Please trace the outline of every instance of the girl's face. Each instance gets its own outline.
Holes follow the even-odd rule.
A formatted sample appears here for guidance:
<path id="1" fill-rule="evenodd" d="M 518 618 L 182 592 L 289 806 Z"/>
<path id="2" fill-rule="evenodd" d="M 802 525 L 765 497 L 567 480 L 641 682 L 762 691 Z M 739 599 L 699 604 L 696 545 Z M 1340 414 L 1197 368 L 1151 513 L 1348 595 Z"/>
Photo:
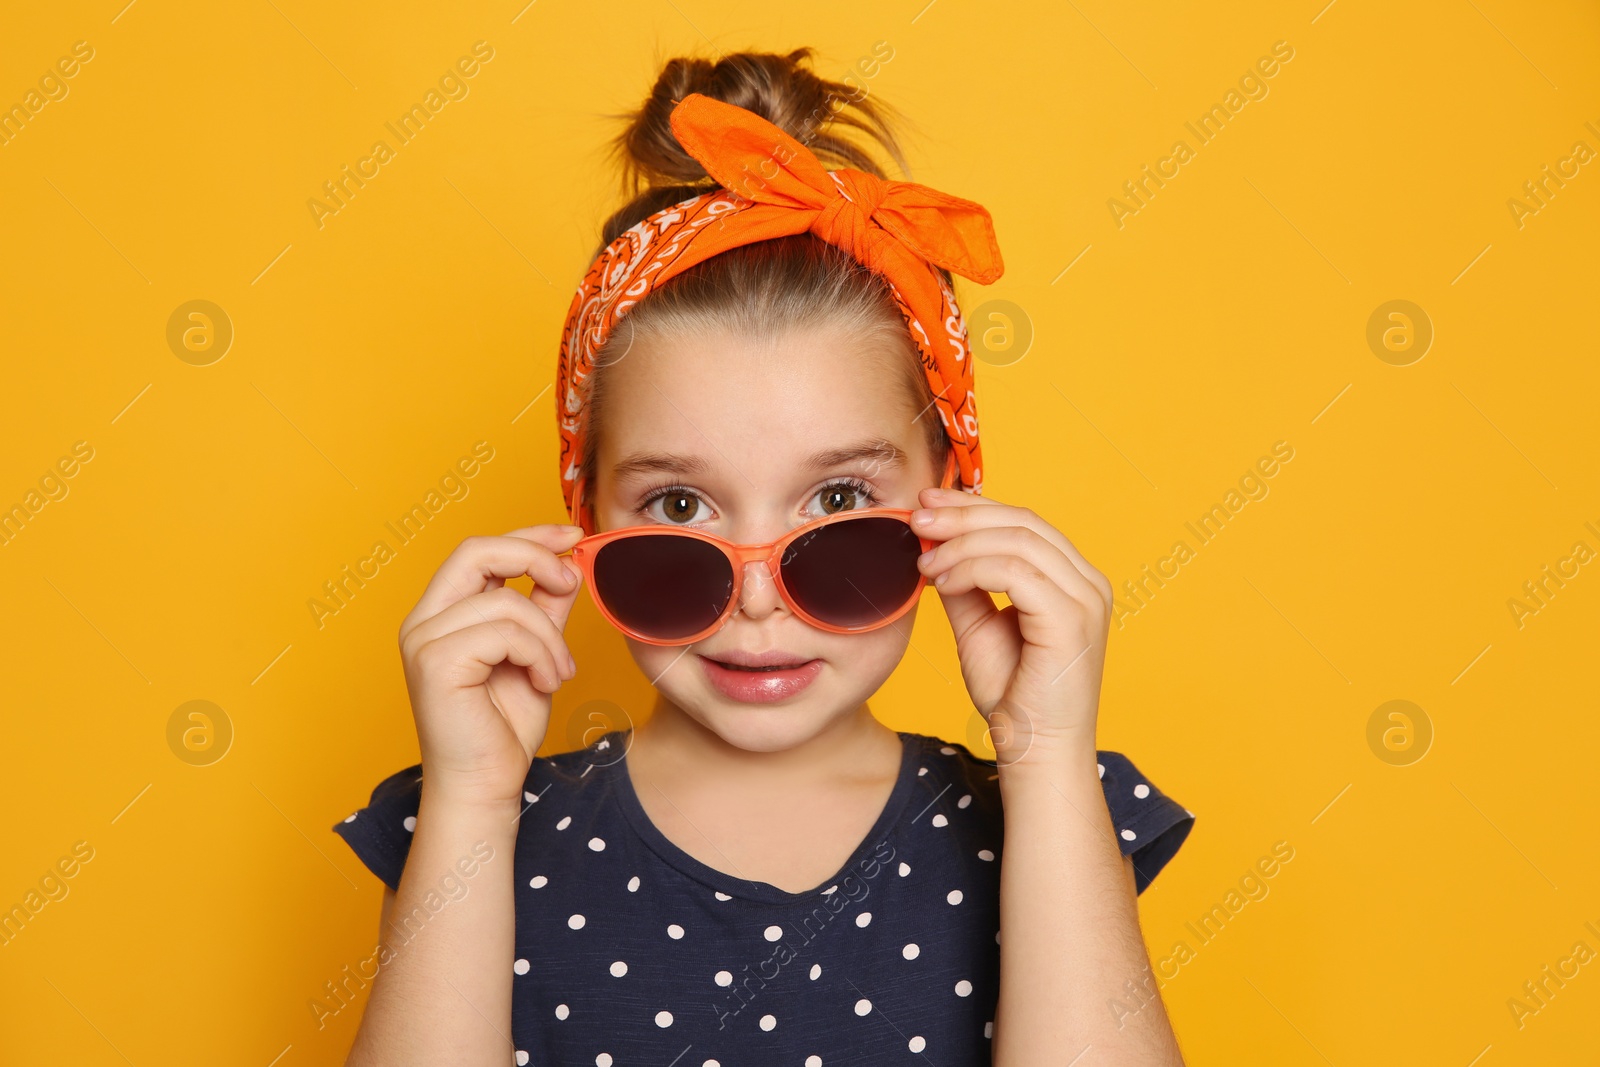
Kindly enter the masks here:
<path id="1" fill-rule="evenodd" d="M 919 418 L 940 418 L 934 406 L 918 413 L 886 340 L 870 346 L 830 329 L 798 329 L 760 340 L 729 334 L 643 339 L 605 368 L 607 397 L 593 508 L 598 531 L 655 523 L 695 528 L 743 544 L 769 543 L 811 519 L 870 506 L 917 508 L 919 489 L 938 485 Z M 792 614 L 778 593 L 765 563 L 751 563 L 743 575 L 741 606 L 713 635 L 689 646 L 656 646 L 627 638 L 634 659 L 664 698 L 733 746 L 750 751 L 782 751 L 812 738 L 833 721 L 856 711 L 884 682 L 904 655 L 916 615 L 915 606 L 892 624 L 861 634 L 834 634 L 811 626 Z M 763 703 L 729 696 L 713 682 L 720 668 L 707 664 L 732 652 L 788 654 L 794 660 L 820 660 L 809 686 L 780 700 Z"/>

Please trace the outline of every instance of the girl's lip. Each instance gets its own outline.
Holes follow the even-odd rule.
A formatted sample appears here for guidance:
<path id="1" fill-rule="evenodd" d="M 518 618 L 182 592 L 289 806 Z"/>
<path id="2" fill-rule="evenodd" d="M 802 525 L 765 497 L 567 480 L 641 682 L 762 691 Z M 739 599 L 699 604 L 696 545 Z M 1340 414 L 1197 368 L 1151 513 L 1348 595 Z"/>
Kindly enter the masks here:
<path id="1" fill-rule="evenodd" d="M 794 667 L 774 670 L 741 670 L 728 667 L 707 657 L 699 656 L 708 680 L 724 697 L 744 703 L 774 703 L 798 694 L 810 685 L 821 671 L 823 660 L 814 659 Z"/>
<path id="2" fill-rule="evenodd" d="M 750 668 L 782 667 L 787 668 L 798 667 L 810 661 L 809 657 L 804 659 L 793 654 L 776 649 L 758 653 L 734 649 L 729 649 L 708 658 L 728 666 Z"/>

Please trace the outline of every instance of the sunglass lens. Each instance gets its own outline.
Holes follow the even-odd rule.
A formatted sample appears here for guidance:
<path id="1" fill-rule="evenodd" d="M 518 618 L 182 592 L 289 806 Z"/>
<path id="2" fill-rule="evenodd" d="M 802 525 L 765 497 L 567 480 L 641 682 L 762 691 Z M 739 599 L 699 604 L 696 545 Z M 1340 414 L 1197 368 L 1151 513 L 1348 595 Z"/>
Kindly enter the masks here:
<path id="1" fill-rule="evenodd" d="M 922 551 L 920 540 L 906 523 L 897 517 L 867 517 L 826 524 L 791 544 L 780 564 L 783 581 L 791 596 L 811 616 L 829 624 L 852 629 L 866 627 L 894 613 L 908 602 L 921 578 L 916 561 Z"/>
<path id="2" fill-rule="evenodd" d="M 618 621 L 638 633 L 662 641 L 685 639 L 715 624 L 732 597 L 733 573 L 727 557 L 712 545 L 691 537 L 662 534 L 620 538 L 601 546 L 594 559 L 595 596 Z"/>

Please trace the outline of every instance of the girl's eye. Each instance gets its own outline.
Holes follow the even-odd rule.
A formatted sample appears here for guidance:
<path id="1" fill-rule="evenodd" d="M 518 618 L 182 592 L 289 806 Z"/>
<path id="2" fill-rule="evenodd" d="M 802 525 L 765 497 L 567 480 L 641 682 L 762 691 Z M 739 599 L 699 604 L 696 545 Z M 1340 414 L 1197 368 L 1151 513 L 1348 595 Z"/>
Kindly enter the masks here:
<path id="1" fill-rule="evenodd" d="M 698 493 L 685 486 L 674 484 L 658 487 L 650 491 L 638 510 L 646 517 L 665 524 L 686 525 L 709 518 L 710 509 L 704 505 Z M 822 487 L 812 499 L 816 503 L 819 517 L 876 506 L 882 502 L 867 482 L 853 477 L 836 480 Z"/>
<path id="2" fill-rule="evenodd" d="M 693 491 L 681 486 L 667 486 L 656 490 L 644 501 L 640 510 L 650 517 L 669 524 L 687 524 L 699 517 L 702 510 L 700 499 Z M 651 507 L 659 501 L 662 505 L 659 514 L 652 514 Z"/>
<path id="3" fill-rule="evenodd" d="M 847 478 L 825 485 L 818 493 L 816 499 L 820 501 L 823 515 L 831 515 L 841 512 L 876 506 L 881 502 L 866 482 L 855 478 Z"/>

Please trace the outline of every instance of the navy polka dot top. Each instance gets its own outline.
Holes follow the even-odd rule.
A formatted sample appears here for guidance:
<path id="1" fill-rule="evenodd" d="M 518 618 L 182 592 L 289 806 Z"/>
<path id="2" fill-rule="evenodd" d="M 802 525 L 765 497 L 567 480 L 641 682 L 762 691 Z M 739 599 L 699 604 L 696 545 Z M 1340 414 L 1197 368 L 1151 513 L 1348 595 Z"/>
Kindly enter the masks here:
<path id="1" fill-rule="evenodd" d="M 999 977 L 999 877 L 1003 838 L 997 766 L 956 743 L 902 730 L 903 763 L 887 804 L 846 865 L 819 887 L 796 893 L 715 870 L 675 846 L 649 821 L 621 758 L 628 738 L 616 729 L 580 750 L 532 760 L 515 844 L 515 940 L 511 1033 L 515 1064 L 682 1067 L 824 1067 L 935 1063 L 945 1067 L 988 1064 Z M 1121 753 L 1099 751 L 1101 782 L 1120 850 L 1133 858 L 1139 893 L 1172 857 L 1192 829 L 1194 815 L 1150 783 Z M 370 804 L 332 827 L 383 882 L 397 890 L 419 806 L 422 771 L 418 764 L 384 779 L 372 792 Z"/>

